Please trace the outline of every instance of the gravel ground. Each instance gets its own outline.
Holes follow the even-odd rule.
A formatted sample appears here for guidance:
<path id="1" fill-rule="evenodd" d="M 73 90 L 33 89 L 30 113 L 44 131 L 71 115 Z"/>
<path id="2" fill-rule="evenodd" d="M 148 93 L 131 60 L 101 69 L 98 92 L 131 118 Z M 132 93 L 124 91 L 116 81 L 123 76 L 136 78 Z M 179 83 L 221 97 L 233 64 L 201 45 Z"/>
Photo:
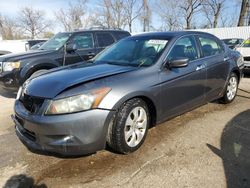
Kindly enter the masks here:
<path id="1" fill-rule="evenodd" d="M 127 155 L 121 155 L 106 151 L 102 151 L 90 156 L 66 159 L 58 158 L 51 156 L 45 156 L 34 154 L 27 150 L 17 138 L 14 132 L 14 125 L 10 117 L 13 112 L 13 95 L 7 94 L 1 91 L 0 102 L 0 187 L 18 187 L 17 185 L 41 187 L 142 187 L 199 187 L 204 188 L 211 187 L 216 188 L 227 187 L 231 188 L 240 187 L 250 187 L 250 78 L 244 78 L 241 83 L 237 98 L 232 104 L 224 105 L 214 102 L 177 117 L 158 126 L 151 129 L 144 144 L 137 152 Z"/>

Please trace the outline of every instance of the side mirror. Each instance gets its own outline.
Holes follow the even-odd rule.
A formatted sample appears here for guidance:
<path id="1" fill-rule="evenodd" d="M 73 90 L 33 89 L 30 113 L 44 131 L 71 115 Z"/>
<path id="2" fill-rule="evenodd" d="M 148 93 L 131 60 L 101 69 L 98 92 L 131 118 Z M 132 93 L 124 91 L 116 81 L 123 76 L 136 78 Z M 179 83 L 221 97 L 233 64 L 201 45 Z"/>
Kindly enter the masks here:
<path id="1" fill-rule="evenodd" d="M 67 43 L 69 44 L 66 44 L 66 52 L 68 53 L 72 53 L 76 51 L 77 49 L 77 48 L 76 44 L 71 43 Z"/>
<path id="2" fill-rule="evenodd" d="M 179 59 L 174 59 L 168 62 L 168 66 L 170 69 L 173 68 L 180 68 L 188 66 L 189 59 L 187 58 L 177 58 Z"/>

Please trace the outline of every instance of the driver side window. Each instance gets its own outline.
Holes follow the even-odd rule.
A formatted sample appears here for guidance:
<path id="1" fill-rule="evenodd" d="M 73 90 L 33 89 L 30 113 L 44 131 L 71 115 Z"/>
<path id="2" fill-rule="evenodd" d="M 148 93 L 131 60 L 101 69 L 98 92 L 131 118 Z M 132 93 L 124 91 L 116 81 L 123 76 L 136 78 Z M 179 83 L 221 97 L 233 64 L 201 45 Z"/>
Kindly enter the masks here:
<path id="1" fill-rule="evenodd" d="M 173 60 L 185 58 L 188 58 L 190 62 L 191 61 L 197 59 L 198 59 L 198 54 L 197 49 L 195 43 L 195 41 L 194 37 L 184 37 L 180 39 L 175 43 L 175 44 L 171 50 L 168 56 L 168 60 Z"/>
<path id="2" fill-rule="evenodd" d="M 93 37 L 91 33 L 86 33 L 82 34 L 79 34 L 75 36 L 74 36 L 72 40 L 73 44 L 75 44 L 77 49 L 84 49 L 93 48 L 94 45 L 93 41 Z"/>

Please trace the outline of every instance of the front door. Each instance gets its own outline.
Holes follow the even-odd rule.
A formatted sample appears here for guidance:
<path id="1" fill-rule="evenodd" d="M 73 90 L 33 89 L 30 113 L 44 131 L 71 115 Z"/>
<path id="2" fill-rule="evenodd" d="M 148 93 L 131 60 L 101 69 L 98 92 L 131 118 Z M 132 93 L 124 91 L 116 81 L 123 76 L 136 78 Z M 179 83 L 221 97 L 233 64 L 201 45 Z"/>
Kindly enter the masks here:
<path id="1" fill-rule="evenodd" d="M 205 65 L 200 61 L 195 38 L 192 36 L 185 36 L 187 37 L 180 38 L 175 44 L 168 55 L 167 60 L 169 63 L 172 60 L 183 58 L 188 58 L 189 60 L 188 66 L 180 68 L 174 68 L 162 70 L 160 74 L 160 79 L 162 83 L 161 97 L 162 105 L 160 114 L 162 119 L 166 119 L 175 116 L 193 108 L 204 103 L 204 95 L 206 79 L 206 72 Z"/>
<path id="2" fill-rule="evenodd" d="M 72 45 L 76 45 L 75 46 L 77 50 L 75 54 L 75 52 L 69 53 L 66 54 L 65 64 L 67 65 L 77 63 L 82 61 L 82 60 L 79 56 L 79 55 L 86 61 L 92 58 L 96 55 L 96 49 L 94 43 L 94 38 L 92 33 L 79 33 L 72 37 L 72 39 L 68 42 Z"/>

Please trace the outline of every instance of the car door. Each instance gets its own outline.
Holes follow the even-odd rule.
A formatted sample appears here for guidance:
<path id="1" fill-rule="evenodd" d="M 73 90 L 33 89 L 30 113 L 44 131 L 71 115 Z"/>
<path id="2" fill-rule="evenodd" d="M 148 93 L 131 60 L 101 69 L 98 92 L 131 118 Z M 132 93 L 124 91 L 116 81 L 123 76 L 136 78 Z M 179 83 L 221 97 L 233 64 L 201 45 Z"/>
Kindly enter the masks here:
<path id="1" fill-rule="evenodd" d="M 111 33 L 105 32 L 96 32 L 97 49 L 97 53 L 101 52 L 103 50 L 108 46 L 112 45 L 115 41 L 115 40 Z"/>
<path id="2" fill-rule="evenodd" d="M 80 33 L 73 36 L 72 37 L 68 43 L 72 44 L 70 45 L 75 45 L 75 46 L 77 50 L 75 54 L 75 52 L 69 53 L 66 54 L 66 61 L 65 59 L 66 65 L 71 64 L 78 63 L 76 62 L 80 62 L 83 60 L 78 56 L 80 55 L 84 60 L 88 60 L 92 58 L 96 55 L 96 49 L 95 47 L 93 34 L 91 33 L 83 32 L 85 33 Z"/>
<path id="3" fill-rule="evenodd" d="M 219 94 L 222 92 L 225 85 L 227 79 L 230 66 L 229 59 L 226 54 L 223 47 L 214 37 L 210 37 L 205 35 L 198 36 L 198 38 L 200 44 L 202 53 L 202 57 L 201 60 L 206 67 L 207 71 L 207 77 L 205 94 L 206 96 L 206 100 L 209 101 L 213 100 L 218 98 Z"/>
<path id="4" fill-rule="evenodd" d="M 176 41 L 172 48 L 167 56 L 167 61 L 169 64 L 173 60 L 178 59 L 189 58 L 188 66 L 179 68 L 163 69 L 160 73 L 161 87 L 161 91 L 160 98 L 162 106 L 160 114 L 162 119 L 166 119 L 168 118 L 182 113 L 204 103 L 204 94 L 206 79 L 206 71 L 205 67 L 202 63 L 199 58 L 199 52 L 197 48 L 197 44 L 194 36 L 190 35 L 181 38 Z"/>

